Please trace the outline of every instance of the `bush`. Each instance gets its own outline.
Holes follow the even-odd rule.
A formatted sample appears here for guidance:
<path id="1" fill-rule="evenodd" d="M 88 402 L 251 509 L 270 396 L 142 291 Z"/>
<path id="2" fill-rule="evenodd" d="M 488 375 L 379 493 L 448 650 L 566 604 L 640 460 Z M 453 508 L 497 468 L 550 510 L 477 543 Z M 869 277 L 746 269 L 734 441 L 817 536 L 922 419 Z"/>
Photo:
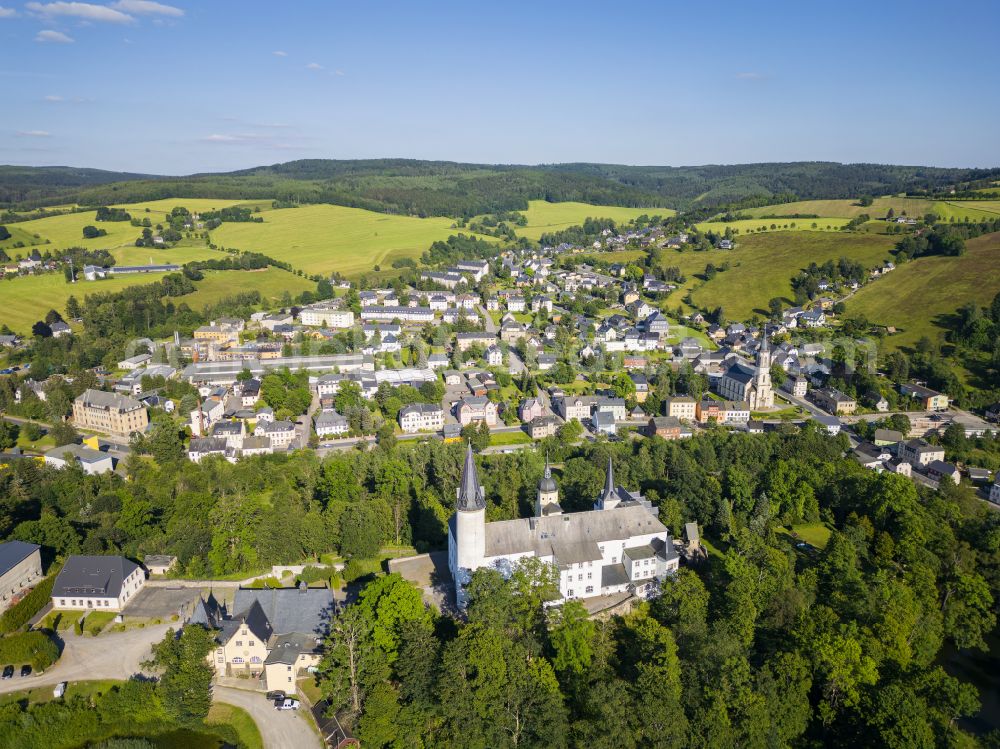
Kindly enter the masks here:
<path id="1" fill-rule="evenodd" d="M 83 619 L 81 618 L 74 621 L 74 630 L 75 634 L 79 636 L 83 634 Z"/>
<path id="2" fill-rule="evenodd" d="M 41 671 L 52 665 L 59 658 L 59 649 L 55 642 L 42 632 L 38 631 L 14 634 L 0 639 L 0 663 L 17 665 L 30 664 L 34 670 Z"/>
<path id="3" fill-rule="evenodd" d="M 55 579 L 59 569 L 55 569 L 37 585 L 20 601 L 0 616 L 0 634 L 7 634 L 21 628 L 37 614 L 51 598 L 51 594 Z"/>

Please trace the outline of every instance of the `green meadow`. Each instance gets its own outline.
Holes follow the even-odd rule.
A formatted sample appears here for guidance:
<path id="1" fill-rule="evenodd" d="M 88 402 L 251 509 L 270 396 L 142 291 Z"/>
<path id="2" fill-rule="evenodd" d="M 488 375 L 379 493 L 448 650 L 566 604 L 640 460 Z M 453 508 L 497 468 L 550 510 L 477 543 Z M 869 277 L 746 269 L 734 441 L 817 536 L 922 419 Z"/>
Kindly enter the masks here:
<path id="1" fill-rule="evenodd" d="M 529 201 L 529 210 L 521 212 L 526 216 L 528 223 L 526 227 L 515 227 L 515 234 L 537 241 L 543 234 L 563 230 L 575 225 L 581 225 L 586 218 L 609 218 L 619 223 L 628 222 L 642 215 L 673 216 L 677 211 L 665 208 L 637 208 L 595 205 L 577 202 L 564 202 L 552 203 L 542 200 Z"/>
<path id="2" fill-rule="evenodd" d="M 63 315 L 66 301 L 72 294 L 82 301 L 84 295 L 102 292 L 119 291 L 129 286 L 147 284 L 157 280 L 166 274 L 147 274 L 117 277 L 91 282 L 79 280 L 74 284 L 67 283 L 62 272 L 0 279 L 0 323 L 8 325 L 15 333 L 30 334 L 31 326 L 52 308 Z"/>
<path id="3" fill-rule="evenodd" d="M 994 233 L 966 241 L 967 253 L 959 257 L 925 257 L 903 264 L 886 276 L 861 288 L 847 303 L 848 313 L 865 315 L 872 323 L 895 326 L 898 332 L 885 338 L 885 345 L 895 348 L 911 347 L 924 335 L 934 340 L 942 337 L 947 328 L 942 323 L 961 306 L 969 302 L 987 305 L 1000 290 L 1000 274 L 996 271 L 1000 260 L 1000 233 Z"/>
<path id="4" fill-rule="evenodd" d="M 716 221 L 697 223 L 697 228 L 703 232 L 712 231 L 722 235 L 728 227 L 739 236 L 755 233 L 761 233 L 779 231 L 837 231 L 850 221 L 846 218 L 812 218 L 810 219 L 746 219 L 727 222 Z"/>
<path id="5" fill-rule="evenodd" d="M 453 220 L 446 218 L 421 218 L 385 214 L 349 207 L 323 204 L 261 212 L 265 223 L 225 223 L 212 233 L 213 243 L 223 247 L 258 251 L 311 273 L 327 273 L 335 271 L 349 277 L 356 277 L 373 271 L 375 265 L 388 266 L 393 260 L 403 258 L 418 258 L 433 242 L 446 239 L 460 231 L 452 228 Z"/>
<path id="6" fill-rule="evenodd" d="M 772 205 L 739 211 L 757 217 L 772 215 L 788 216 L 796 214 L 812 214 L 825 218 L 836 218 L 851 219 L 864 214 L 877 218 L 884 217 L 890 208 L 898 215 L 904 213 L 915 218 L 931 212 L 945 220 L 980 220 L 1000 217 L 1000 201 L 942 201 L 914 198 L 886 196 L 875 198 L 871 206 L 861 206 L 854 200 L 811 200 Z M 787 219 L 796 222 L 801 226 L 821 219 Z M 766 219 L 767 223 L 784 223 L 786 220 Z"/>
<path id="7" fill-rule="evenodd" d="M 806 231 L 772 232 L 739 237 L 735 250 L 679 254 L 693 256 L 700 265 L 698 272 L 702 272 L 707 262 L 718 265 L 728 260 L 730 268 L 692 290 L 692 299 L 696 306 L 709 309 L 721 306 L 728 319 L 744 319 L 757 312 L 766 312 L 768 301 L 774 297 L 784 298 L 790 305 L 794 297 L 790 283 L 793 276 L 812 262 L 820 263 L 845 257 L 859 262 L 866 267 L 872 267 L 889 258 L 889 250 L 893 248 L 896 238 L 878 234 Z M 663 266 L 674 265 L 675 255 L 664 254 Z"/>
<path id="8" fill-rule="evenodd" d="M 203 280 L 195 282 L 197 289 L 194 293 L 177 298 L 178 303 L 182 301 L 193 309 L 198 310 L 241 292 L 256 290 L 260 292 L 265 305 L 278 303 L 286 290 L 294 297 L 304 291 L 316 291 L 316 283 L 279 268 L 269 267 L 265 269 L 249 271 L 205 271 Z"/>

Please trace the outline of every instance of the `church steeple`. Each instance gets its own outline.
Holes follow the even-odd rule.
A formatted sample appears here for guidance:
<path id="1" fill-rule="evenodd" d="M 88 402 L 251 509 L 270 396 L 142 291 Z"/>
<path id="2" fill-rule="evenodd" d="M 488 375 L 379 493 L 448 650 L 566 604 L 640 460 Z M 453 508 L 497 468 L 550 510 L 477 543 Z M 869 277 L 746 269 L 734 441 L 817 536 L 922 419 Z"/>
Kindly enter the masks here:
<path id="1" fill-rule="evenodd" d="M 479 482 L 478 474 L 472 449 L 470 444 L 467 450 L 457 497 L 457 511 L 476 511 L 485 509 L 484 492 Z"/>
<path id="2" fill-rule="evenodd" d="M 558 487 L 552 475 L 550 466 L 546 455 L 545 467 L 542 480 L 540 480 L 536 496 L 535 511 L 535 515 L 539 517 L 546 515 L 561 514 L 562 509 L 559 504 Z"/>
<path id="3" fill-rule="evenodd" d="M 601 495 L 595 503 L 595 509 L 610 509 L 618 505 L 620 500 L 616 489 L 614 475 L 612 459 L 609 456 L 607 467 L 604 488 Z"/>

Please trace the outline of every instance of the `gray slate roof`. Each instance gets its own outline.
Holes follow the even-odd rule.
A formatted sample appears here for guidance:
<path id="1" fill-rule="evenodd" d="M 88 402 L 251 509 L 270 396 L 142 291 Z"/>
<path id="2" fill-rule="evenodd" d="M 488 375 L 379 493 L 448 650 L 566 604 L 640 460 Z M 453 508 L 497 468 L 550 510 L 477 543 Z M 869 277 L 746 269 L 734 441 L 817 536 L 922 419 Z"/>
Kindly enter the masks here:
<path id="1" fill-rule="evenodd" d="M 11 569 L 36 551 L 40 549 L 39 545 L 16 540 L 0 543 L 0 575 L 6 574 Z"/>
<path id="2" fill-rule="evenodd" d="M 295 633 L 322 636 L 327 632 L 334 609 L 332 591 L 326 588 L 283 588 L 279 589 L 238 589 L 235 594 L 233 608 L 234 618 L 249 610 L 255 602 L 259 604 L 274 633 L 280 635 Z"/>
<path id="3" fill-rule="evenodd" d="M 55 582 L 52 593 L 53 597 L 86 596 L 116 598 L 120 595 L 123 581 L 138 568 L 137 564 L 121 556 L 95 556 L 71 555 L 66 561 Z"/>

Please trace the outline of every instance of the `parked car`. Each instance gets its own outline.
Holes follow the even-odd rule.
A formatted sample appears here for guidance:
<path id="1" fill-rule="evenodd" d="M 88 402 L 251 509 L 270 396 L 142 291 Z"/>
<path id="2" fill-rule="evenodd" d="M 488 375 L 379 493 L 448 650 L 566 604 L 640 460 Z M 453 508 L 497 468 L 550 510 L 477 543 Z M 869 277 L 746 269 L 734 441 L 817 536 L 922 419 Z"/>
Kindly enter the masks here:
<path id="1" fill-rule="evenodd" d="M 267 692 L 266 697 L 267 700 L 274 702 L 279 700 L 284 701 L 286 698 L 286 693 L 280 690 L 276 690 Z"/>
<path id="2" fill-rule="evenodd" d="M 299 701 L 294 699 L 287 698 L 283 700 L 275 700 L 275 709 L 280 710 L 297 710 L 299 707 Z"/>
<path id="3" fill-rule="evenodd" d="M 67 687 L 67 682 L 61 682 L 53 689 L 53 694 L 55 698 L 59 698 L 64 695 Z"/>
<path id="4" fill-rule="evenodd" d="M 32 671 L 32 666 L 26 664 L 21 667 L 20 673 L 20 677 L 26 677 L 31 675 Z"/>
<path id="5" fill-rule="evenodd" d="M 14 673 L 14 665 L 6 665 L 3 670 L 1 679 L 8 680 L 12 678 Z"/>

